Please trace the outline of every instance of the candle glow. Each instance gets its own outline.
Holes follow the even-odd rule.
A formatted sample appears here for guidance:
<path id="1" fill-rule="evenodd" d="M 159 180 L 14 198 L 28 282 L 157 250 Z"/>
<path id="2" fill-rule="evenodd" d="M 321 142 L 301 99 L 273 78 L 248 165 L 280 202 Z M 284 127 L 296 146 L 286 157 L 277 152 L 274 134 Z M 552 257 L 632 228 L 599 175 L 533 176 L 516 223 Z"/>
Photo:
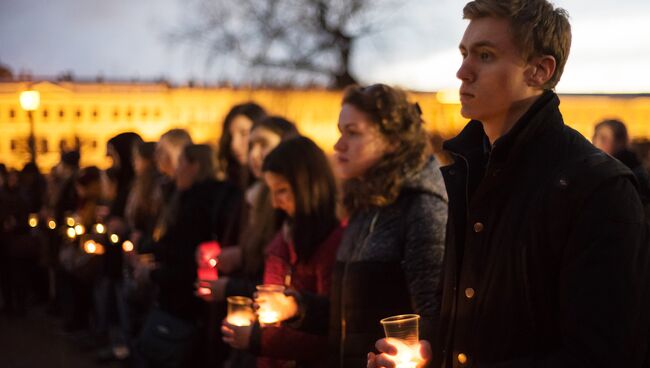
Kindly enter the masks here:
<path id="1" fill-rule="evenodd" d="M 38 226 L 38 216 L 35 214 L 30 214 L 29 216 L 28 223 L 30 227 L 35 228 Z"/>
<path id="2" fill-rule="evenodd" d="M 99 234 L 104 234 L 105 232 L 105 226 L 103 224 L 99 223 L 95 225 L 95 232 Z"/>
<path id="3" fill-rule="evenodd" d="M 75 225 L 75 221 L 73 217 L 68 217 L 67 216 L 66 221 L 67 226 L 72 227 L 76 226 Z"/>
<path id="4" fill-rule="evenodd" d="M 122 247 L 124 251 L 125 252 L 129 252 L 133 251 L 134 247 L 134 244 L 129 240 L 127 240 L 123 242 Z"/>
<path id="5" fill-rule="evenodd" d="M 115 234 L 111 234 L 110 237 L 111 242 L 115 244 L 117 244 L 119 241 L 119 236 Z"/>
<path id="6" fill-rule="evenodd" d="M 66 232 L 67 236 L 71 239 L 75 239 L 76 235 L 76 232 L 74 228 L 68 228 Z"/>
<path id="7" fill-rule="evenodd" d="M 275 311 L 269 309 L 265 309 L 265 310 L 260 309 L 258 312 L 258 315 L 260 323 L 265 324 L 274 324 L 278 322 L 279 320 L 279 313 Z"/>
<path id="8" fill-rule="evenodd" d="M 83 225 L 79 224 L 77 224 L 74 228 L 76 235 L 83 235 L 85 232 L 85 227 Z"/>
<path id="9" fill-rule="evenodd" d="M 53 220 L 49 220 L 48 223 L 48 228 L 52 230 L 54 230 L 56 227 L 56 222 Z"/>
<path id="10" fill-rule="evenodd" d="M 252 322 L 253 316 L 252 314 L 247 314 L 242 312 L 240 313 L 232 314 L 227 317 L 227 322 L 232 325 L 240 327 L 246 326 L 250 326 Z"/>

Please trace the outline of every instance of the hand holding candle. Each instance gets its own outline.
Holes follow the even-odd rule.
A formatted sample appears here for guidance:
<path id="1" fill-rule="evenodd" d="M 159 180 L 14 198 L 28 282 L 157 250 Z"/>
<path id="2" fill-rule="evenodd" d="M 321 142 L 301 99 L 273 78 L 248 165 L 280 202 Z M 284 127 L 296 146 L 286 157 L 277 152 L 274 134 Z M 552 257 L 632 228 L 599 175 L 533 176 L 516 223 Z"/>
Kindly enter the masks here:
<path id="1" fill-rule="evenodd" d="M 227 297 L 228 303 L 228 314 L 222 325 L 223 341 L 232 347 L 238 349 L 247 349 L 249 345 L 252 326 L 255 319 L 255 315 L 253 311 L 253 301 L 249 298 L 241 296 Z"/>
<path id="2" fill-rule="evenodd" d="M 262 326 L 275 325 L 296 315 L 298 308 L 295 298 L 284 294 L 285 289 L 284 286 L 278 285 L 265 285 L 257 285 L 257 296 L 255 301 L 259 308 L 257 312 L 259 321 Z"/>
<path id="3" fill-rule="evenodd" d="M 376 345 L 378 350 L 383 353 L 377 356 L 371 352 L 368 356 L 368 367 L 377 368 L 381 367 L 392 368 L 415 368 L 423 366 L 427 363 L 429 354 L 425 354 L 427 358 L 423 357 L 421 344 L 419 341 L 419 316 L 414 314 L 401 315 L 385 318 L 380 321 L 384 329 L 387 338 L 378 341 Z"/>

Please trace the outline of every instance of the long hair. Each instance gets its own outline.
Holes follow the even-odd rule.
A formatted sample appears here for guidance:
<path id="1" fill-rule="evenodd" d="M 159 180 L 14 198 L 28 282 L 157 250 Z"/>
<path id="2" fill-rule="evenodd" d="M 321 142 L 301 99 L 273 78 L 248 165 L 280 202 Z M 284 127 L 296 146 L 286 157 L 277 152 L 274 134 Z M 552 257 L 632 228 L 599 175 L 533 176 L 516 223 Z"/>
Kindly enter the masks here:
<path id="1" fill-rule="evenodd" d="M 378 84 L 367 87 L 351 86 L 346 91 L 341 105 L 349 104 L 368 116 L 369 121 L 377 126 L 380 132 L 389 142 L 394 143 L 396 147 L 394 151 L 386 154 L 360 178 L 347 179 L 343 184 L 343 205 L 350 214 L 374 206 L 385 206 L 394 202 L 399 195 L 405 180 L 419 172 L 427 162 L 431 152 L 427 134 L 424 130 L 419 106 L 408 102 L 406 94 L 402 91 L 382 84 Z"/>
<path id="2" fill-rule="evenodd" d="M 308 260 L 317 248 L 329 235 L 338 222 L 336 215 L 336 187 L 334 177 L 325 153 L 311 140 L 305 137 L 297 137 L 280 143 L 274 150 L 269 153 L 264 162 L 263 171 L 281 175 L 289 182 L 295 198 L 295 213 L 291 222 L 292 239 L 299 259 L 303 261 Z"/>
<path id="3" fill-rule="evenodd" d="M 243 167 L 238 161 L 231 151 L 232 136 L 230 129 L 232 122 L 237 116 L 243 115 L 252 121 L 254 125 L 266 117 L 266 113 L 262 107 L 252 102 L 246 103 L 234 106 L 225 117 L 222 128 L 222 133 L 218 144 L 217 159 L 220 172 L 224 179 L 236 184 L 242 188 L 246 187 L 248 183 L 247 167 Z"/>
<path id="4" fill-rule="evenodd" d="M 208 179 L 214 179 L 215 173 L 212 147 L 205 144 L 190 144 L 185 147 L 181 155 L 191 164 L 198 164 L 198 172 L 195 181 L 196 183 L 204 181 Z"/>
<path id="5" fill-rule="evenodd" d="M 154 164 L 154 155 L 156 147 L 156 142 L 143 142 L 133 148 L 133 156 L 137 156 L 148 163 L 147 167 L 145 171 L 136 175 L 132 189 L 129 195 L 125 211 L 125 216 L 130 226 L 141 230 L 148 226 L 147 221 L 153 221 L 161 206 L 159 189 L 156 182 L 159 175 Z"/>

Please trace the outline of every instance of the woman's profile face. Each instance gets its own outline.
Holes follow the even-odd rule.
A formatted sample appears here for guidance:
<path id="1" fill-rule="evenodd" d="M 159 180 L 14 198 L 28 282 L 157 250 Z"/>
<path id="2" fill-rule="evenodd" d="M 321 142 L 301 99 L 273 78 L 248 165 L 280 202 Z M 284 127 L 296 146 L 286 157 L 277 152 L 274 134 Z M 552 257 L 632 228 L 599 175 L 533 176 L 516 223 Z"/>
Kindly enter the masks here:
<path id="1" fill-rule="evenodd" d="M 263 127 L 259 127 L 251 131 L 250 139 L 249 162 L 249 167 L 256 178 L 262 178 L 262 167 L 265 157 L 281 142 L 281 137 L 269 129 Z"/>
<path id="2" fill-rule="evenodd" d="M 237 115 L 232 120 L 229 127 L 229 132 L 231 136 L 231 143 L 230 150 L 233 155 L 241 165 L 246 165 L 248 158 L 249 139 L 250 133 L 253 123 L 249 118 L 243 115 Z"/>
<path id="3" fill-rule="evenodd" d="M 369 169 L 379 162 L 384 155 L 390 151 L 390 145 L 387 139 L 379 130 L 378 126 L 370 120 L 366 114 L 350 104 L 344 104 L 341 110 L 339 118 L 338 127 L 340 133 L 340 137 L 334 146 L 335 153 L 337 174 L 344 180 L 362 177 Z"/>
<path id="4" fill-rule="evenodd" d="M 295 213 L 295 197 L 290 184 L 284 176 L 268 171 L 263 173 L 264 179 L 269 189 L 272 205 L 274 208 L 282 210 L 290 217 L 294 217 Z"/>

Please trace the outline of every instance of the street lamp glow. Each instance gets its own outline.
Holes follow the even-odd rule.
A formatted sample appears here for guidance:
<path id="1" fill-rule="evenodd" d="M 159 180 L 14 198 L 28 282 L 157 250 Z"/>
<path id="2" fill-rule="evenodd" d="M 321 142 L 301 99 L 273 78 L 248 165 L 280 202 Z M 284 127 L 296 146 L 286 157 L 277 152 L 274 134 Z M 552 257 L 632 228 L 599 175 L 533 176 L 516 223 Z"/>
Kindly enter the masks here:
<path id="1" fill-rule="evenodd" d="M 33 111 L 37 110 L 40 104 L 40 92 L 33 90 L 23 91 L 20 95 L 20 104 L 23 110 L 28 111 Z"/>

